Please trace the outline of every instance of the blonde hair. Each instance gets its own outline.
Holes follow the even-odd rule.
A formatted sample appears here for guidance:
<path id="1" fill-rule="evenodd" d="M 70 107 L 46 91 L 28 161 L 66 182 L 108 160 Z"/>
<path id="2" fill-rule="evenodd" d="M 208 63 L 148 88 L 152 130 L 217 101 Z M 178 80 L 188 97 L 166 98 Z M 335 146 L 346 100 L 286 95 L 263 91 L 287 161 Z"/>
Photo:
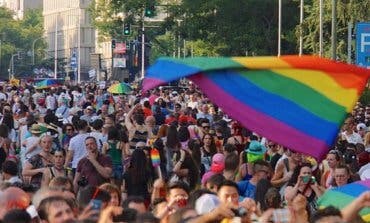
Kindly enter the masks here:
<path id="1" fill-rule="evenodd" d="M 365 148 L 370 147 L 370 132 L 367 132 L 364 137 L 364 142 Z"/>

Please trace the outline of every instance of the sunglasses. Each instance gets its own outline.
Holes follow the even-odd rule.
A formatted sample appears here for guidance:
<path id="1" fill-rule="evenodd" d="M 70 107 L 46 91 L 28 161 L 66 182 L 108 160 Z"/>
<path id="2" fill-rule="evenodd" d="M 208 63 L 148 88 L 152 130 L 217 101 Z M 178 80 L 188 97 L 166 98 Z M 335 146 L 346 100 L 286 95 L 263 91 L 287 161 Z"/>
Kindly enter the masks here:
<path id="1" fill-rule="evenodd" d="M 210 126 L 206 125 L 201 127 L 206 128 L 208 128 L 209 130 Z"/>
<path id="2" fill-rule="evenodd" d="M 66 129 L 66 131 L 73 131 L 73 129 Z"/>

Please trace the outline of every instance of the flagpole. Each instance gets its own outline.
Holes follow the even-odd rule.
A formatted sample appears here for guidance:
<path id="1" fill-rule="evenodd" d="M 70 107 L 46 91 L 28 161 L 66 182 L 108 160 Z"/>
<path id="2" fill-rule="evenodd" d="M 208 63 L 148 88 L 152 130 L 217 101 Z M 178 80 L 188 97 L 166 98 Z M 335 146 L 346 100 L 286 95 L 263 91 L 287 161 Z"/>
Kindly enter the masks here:
<path id="1" fill-rule="evenodd" d="M 319 0 L 319 56 L 322 57 L 323 55 L 323 0 Z"/>
<path id="2" fill-rule="evenodd" d="M 336 31 L 337 31 L 336 27 L 336 23 L 337 11 L 336 13 L 337 2 L 336 0 L 332 0 L 332 25 L 331 29 L 332 33 L 332 38 L 331 42 L 332 46 L 332 59 L 335 60 L 336 60 L 337 55 L 336 54 L 336 50 L 337 46 L 336 41 L 337 43 L 337 36 Z"/>
<path id="3" fill-rule="evenodd" d="M 299 33 L 300 31 L 299 42 L 299 56 L 301 56 L 303 52 L 303 26 L 302 28 L 303 23 L 303 19 L 304 9 L 303 10 L 304 4 L 304 0 L 300 0 L 300 28 Z"/>
<path id="4" fill-rule="evenodd" d="M 282 4 L 282 0 L 278 0 L 278 56 L 282 55 L 281 54 L 281 20 Z"/>

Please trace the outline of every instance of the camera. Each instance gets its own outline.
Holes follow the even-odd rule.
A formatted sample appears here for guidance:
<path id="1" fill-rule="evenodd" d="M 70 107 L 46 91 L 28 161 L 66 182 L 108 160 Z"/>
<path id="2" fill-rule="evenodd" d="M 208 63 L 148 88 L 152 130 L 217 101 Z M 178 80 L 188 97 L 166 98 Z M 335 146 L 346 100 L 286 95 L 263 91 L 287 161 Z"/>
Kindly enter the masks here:
<path id="1" fill-rule="evenodd" d="M 88 181 L 86 177 L 84 176 L 82 176 L 78 181 L 77 183 L 79 187 L 86 187 L 88 185 Z"/>
<path id="2" fill-rule="evenodd" d="M 301 178 L 303 183 L 309 183 L 313 184 L 317 181 L 316 180 L 314 176 L 302 176 Z"/>
<path id="3" fill-rule="evenodd" d="M 247 215 L 247 210 L 245 208 L 241 207 L 237 208 L 239 209 L 231 209 L 237 218 L 238 217 L 243 217 Z"/>

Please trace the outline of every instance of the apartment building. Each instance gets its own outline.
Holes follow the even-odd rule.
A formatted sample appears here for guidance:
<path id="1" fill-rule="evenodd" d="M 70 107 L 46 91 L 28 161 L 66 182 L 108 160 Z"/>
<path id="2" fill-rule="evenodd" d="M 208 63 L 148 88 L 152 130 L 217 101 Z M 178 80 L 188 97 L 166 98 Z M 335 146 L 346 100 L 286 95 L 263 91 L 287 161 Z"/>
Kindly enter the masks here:
<path id="1" fill-rule="evenodd" d="M 95 29 L 92 27 L 91 20 L 88 10 L 91 0 L 44 0 L 43 5 L 44 27 L 46 40 L 48 43 L 47 56 L 54 58 L 65 58 L 66 66 L 66 71 L 73 71 L 74 67 L 70 64 L 72 55 L 75 54 L 77 58 L 76 62 L 77 66 L 76 70 L 80 72 L 80 79 L 85 81 L 88 77 L 88 72 L 91 67 L 90 54 L 95 52 Z M 75 80 L 79 80 L 77 76 Z"/>
<path id="2" fill-rule="evenodd" d="M 41 9 L 43 5 L 43 0 L 0 0 L 0 6 L 5 7 L 15 12 L 15 13 L 14 17 L 17 19 L 22 19 L 25 11 L 29 9 Z"/>

